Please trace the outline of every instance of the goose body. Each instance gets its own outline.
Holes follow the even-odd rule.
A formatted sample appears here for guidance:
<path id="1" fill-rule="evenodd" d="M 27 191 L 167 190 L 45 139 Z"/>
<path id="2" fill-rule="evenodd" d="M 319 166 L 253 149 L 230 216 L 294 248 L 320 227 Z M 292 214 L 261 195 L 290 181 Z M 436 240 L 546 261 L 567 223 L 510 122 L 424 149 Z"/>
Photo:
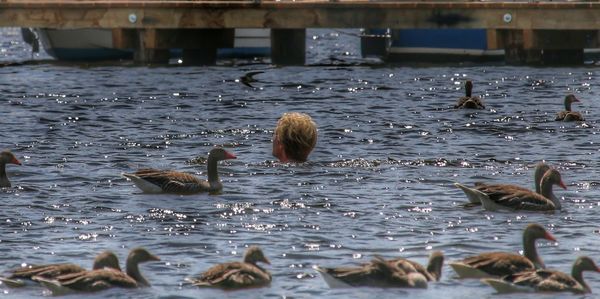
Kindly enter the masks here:
<path id="1" fill-rule="evenodd" d="M 6 164 L 10 164 L 21 165 L 21 162 L 17 159 L 13 153 L 7 150 L 0 152 L 0 187 L 11 187 L 11 184 L 6 173 Z"/>
<path id="2" fill-rule="evenodd" d="M 228 159 L 235 159 L 235 156 L 221 148 L 215 148 L 210 151 L 207 161 L 208 175 L 208 180 L 202 180 L 191 174 L 175 171 L 151 169 L 152 168 L 141 169 L 132 174 L 123 173 L 123 176 L 132 180 L 136 186 L 146 193 L 156 194 L 163 193 L 180 194 L 184 195 L 189 194 L 194 194 L 204 192 L 210 192 L 212 193 L 221 191 L 223 187 L 218 175 L 217 168 L 218 161 Z"/>
<path id="3" fill-rule="evenodd" d="M 580 102 L 580 100 L 576 98 L 574 94 L 570 94 L 566 96 L 564 100 L 565 110 L 558 112 L 557 115 L 555 119 L 557 121 L 583 121 L 585 120 L 583 116 L 578 112 L 574 112 L 571 107 L 573 102 Z"/>
<path id="4" fill-rule="evenodd" d="M 488 184 L 480 182 L 476 182 L 473 189 L 477 190 L 486 194 L 494 193 L 505 190 L 525 191 L 529 191 L 529 189 L 517 185 L 509 184 Z M 536 165 L 534 173 L 534 182 L 536 193 L 541 194 L 541 182 L 543 175 L 551 168 L 548 164 L 541 162 Z M 471 192 L 466 191 L 467 198 L 471 204 L 481 204 L 479 197 L 479 193 Z M 559 201 L 552 193 L 553 201 Z"/>
<path id="5" fill-rule="evenodd" d="M 118 269 L 108 268 L 104 268 L 63 275 L 51 279 L 35 276 L 32 279 L 39 282 L 50 290 L 55 295 L 62 295 L 77 292 L 95 292 L 114 287 L 129 288 L 133 288 L 145 286 L 150 286 L 149 282 L 142 276 L 137 264 L 149 261 L 159 261 L 160 259 L 142 248 L 136 248 L 131 251 L 126 262 L 126 274 Z"/>
<path id="6" fill-rule="evenodd" d="M 488 186 L 485 188 L 471 188 L 458 183 L 454 184 L 465 193 L 470 202 L 480 201 L 484 209 L 492 211 L 505 210 L 511 211 L 516 210 L 545 211 L 560 210 L 561 206 L 560 202 L 553 193 L 553 185 L 558 185 L 566 190 L 566 186 L 562 181 L 560 173 L 555 169 L 549 169 L 543 176 L 540 183 L 540 194 L 527 189 L 510 185 L 496 185 L 492 187 Z"/>
<path id="7" fill-rule="evenodd" d="M 86 269 L 78 265 L 67 263 L 59 263 L 61 264 L 30 265 L 11 270 L 9 275 L 6 277 L 0 277 L 0 281 L 11 287 L 21 287 L 26 285 L 23 279 L 30 280 L 34 277 L 39 277 L 49 279 L 68 274 L 78 273 L 86 271 Z M 114 268 L 120 271 L 120 267 L 118 261 L 118 259 L 114 253 L 110 251 L 105 251 L 97 256 L 94 261 L 92 269 Z"/>
<path id="8" fill-rule="evenodd" d="M 529 270 L 534 270 L 538 268 L 544 268 L 545 266 L 542 260 L 538 255 L 535 245 L 537 239 L 545 239 L 555 241 L 554 237 L 541 226 L 536 224 L 529 224 L 523 232 L 524 257 L 518 254 L 503 252 L 492 252 L 484 253 L 468 257 L 460 261 L 453 262 L 449 264 L 454 270 L 460 278 L 475 278 L 498 277 Z"/>
<path id="9" fill-rule="evenodd" d="M 573 266 L 571 276 L 562 272 L 554 270 L 541 269 L 522 272 L 508 275 L 500 279 L 484 279 L 481 281 L 491 286 L 499 293 L 528 292 L 562 292 L 585 293 L 590 293 L 591 289 L 586 283 L 583 278 L 583 271 L 591 271 L 600 272 L 600 270 L 596 265 L 593 260 L 588 257 L 579 257 L 575 262 Z"/>
<path id="10" fill-rule="evenodd" d="M 255 246 L 251 246 L 246 250 L 243 262 L 229 262 L 216 265 L 210 268 L 197 277 L 193 278 L 187 278 L 186 280 L 195 286 L 202 287 L 213 287 L 225 289 L 238 289 L 262 287 L 269 285 L 272 279 L 271 275 L 268 271 L 257 265 L 257 261 L 270 264 L 269 260 L 265 257 L 261 249 Z"/>
<path id="11" fill-rule="evenodd" d="M 349 267 L 327 268 L 316 266 L 313 268 L 319 272 L 327 284 L 332 288 L 344 288 L 364 286 L 379 287 L 422 288 L 426 288 L 428 281 L 438 281 L 441 277 L 441 271 L 443 263 L 443 254 L 440 252 L 434 252 L 431 256 L 427 268 L 415 262 L 403 258 L 388 260 L 377 257 L 370 262 L 357 267 Z"/>
<path id="12" fill-rule="evenodd" d="M 465 83 L 465 96 L 460 98 L 459 99 L 454 107 L 455 108 L 459 109 L 463 108 L 470 109 L 485 109 L 483 102 L 480 98 L 476 96 L 472 96 L 472 91 L 473 85 L 472 81 L 468 80 Z"/>

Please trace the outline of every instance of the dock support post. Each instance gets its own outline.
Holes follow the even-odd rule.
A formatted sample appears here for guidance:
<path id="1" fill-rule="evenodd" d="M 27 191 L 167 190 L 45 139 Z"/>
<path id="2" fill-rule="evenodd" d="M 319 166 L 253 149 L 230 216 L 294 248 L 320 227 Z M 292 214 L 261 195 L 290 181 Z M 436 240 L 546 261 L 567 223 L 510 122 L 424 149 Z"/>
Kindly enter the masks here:
<path id="1" fill-rule="evenodd" d="M 306 49 L 306 29 L 302 29 L 271 29 L 271 59 L 273 64 L 280 65 L 305 65 Z"/>
<path id="2" fill-rule="evenodd" d="M 234 46 L 234 29 L 183 29 L 181 30 L 177 30 L 177 35 L 176 39 L 178 44 L 183 48 L 183 55 L 182 59 L 184 65 L 212 65 L 216 64 L 217 58 L 217 52 L 218 48 L 229 48 Z"/>
<path id="3" fill-rule="evenodd" d="M 137 30 L 137 34 L 138 40 L 135 49 L 134 57 L 134 61 L 140 63 L 168 63 L 170 56 L 169 49 L 158 49 L 157 42 L 157 29 L 141 29 Z"/>

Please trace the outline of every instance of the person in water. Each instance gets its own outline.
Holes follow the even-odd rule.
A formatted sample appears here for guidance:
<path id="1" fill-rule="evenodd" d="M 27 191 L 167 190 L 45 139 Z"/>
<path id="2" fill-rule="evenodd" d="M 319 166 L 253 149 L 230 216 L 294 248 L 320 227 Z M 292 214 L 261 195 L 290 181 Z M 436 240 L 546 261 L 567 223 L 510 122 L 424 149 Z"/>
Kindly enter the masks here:
<path id="1" fill-rule="evenodd" d="M 277 123 L 274 133 L 273 140 L 273 146 L 272 153 L 274 157 L 278 158 L 280 162 L 305 162 L 317 143 L 317 128 L 315 123 L 309 115 L 303 113 L 291 112 L 289 113 L 284 113 Z"/>

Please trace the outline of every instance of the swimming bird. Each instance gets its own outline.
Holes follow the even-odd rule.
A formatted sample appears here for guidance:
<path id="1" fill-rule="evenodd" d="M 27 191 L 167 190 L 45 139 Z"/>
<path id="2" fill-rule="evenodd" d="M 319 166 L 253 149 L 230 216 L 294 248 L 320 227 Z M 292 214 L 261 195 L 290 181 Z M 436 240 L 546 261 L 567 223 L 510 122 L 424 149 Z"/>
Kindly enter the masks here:
<path id="1" fill-rule="evenodd" d="M 556 239 L 540 225 L 536 224 L 529 224 L 525 229 L 523 233 L 523 239 L 524 257 L 518 254 L 505 252 L 489 252 L 471 256 L 459 261 L 448 263 L 461 278 L 475 278 L 500 277 L 528 270 L 533 270 L 546 267 L 536 251 L 536 239 L 544 239 L 552 241 L 556 241 Z"/>
<path id="2" fill-rule="evenodd" d="M 481 109 L 485 109 L 483 102 L 480 98 L 476 96 L 472 96 L 472 92 L 473 84 L 471 80 L 467 80 L 465 83 L 465 96 L 460 98 L 459 99 L 457 103 L 454 107 L 455 108 Z"/>
<path id="3" fill-rule="evenodd" d="M 555 121 L 583 121 L 585 120 L 582 115 L 578 112 L 575 112 L 571 110 L 571 104 L 574 102 L 580 102 L 580 100 L 576 98 L 574 94 L 570 94 L 566 96 L 564 100 L 565 110 L 563 111 L 558 112 Z"/>
<path id="4" fill-rule="evenodd" d="M 151 169 L 152 168 L 141 169 L 132 174 L 122 173 L 123 176 L 132 180 L 136 186 L 146 193 L 168 193 L 185 195 L 186 194 L 194 194 L 204 192 L 216 193 L 222 190 L 223 186 L 219 178 L 217 168 L 217 162 L 222 160 L 231 159 L 236 159 L 236 156 L 221 148 L 214 148 L 208 153 L 207 166 L 208 180 L 202 180 L 190 174 L 176 171 Z"/>
<path id="5" fill-rule="evenodd" d="M 16 158 L 14 154 L 8 150 L 3 150 L 5 151 L 0 152 L 0 187 L 11 187 L 11 184 L 6 174 L 6 169 L 5 171 L 6 164 L 11 164 L 22 165 L 20 161 Z"/>
<path id="6" fill-rule="evenodd" d="M 473 188 L 486 194 L 496 192 L 497 190 L 512 189 L 517 190 L 528 191 L 529 189 L 517 185 L 509 184 L 489 184 L 480 182 L 476 182 Z M 543 175 L 552 168 L 549 165 L 543 162 L 541 162 L 536 165 L 534 173 L 534 183 L 536 191 L 535 192 L 539 194 L 541 193 L 541 185 L 540 185 Z M 465 192 L 470 203 L 473 204 L 482 204 L 479 198 L 479 194 Z M 556 202 L 559 200 L 555 198 Z M 552 196 L 555 197 L 553 193 Z"/>
<path id="7" fill-rule="evenodd" d="M 39 282 L 51 291 L 53 295 L 62 295 L 77 292 L 95 292 L 115 287 L 128 288 L 147 287 L 151 285 L 142 275 L 139 270 L 138 264 L 150 261 L 159 261 L 161 259 L 142 248 L 134 248 L 129 254 L 126 263 L 126 273 L 116 269 L 106 268 L 63 275 L 53 278 L 48 279 L 43 277 L 35 276 L 32 279 Z"/>
<path id="8" fill-rule="evenodd" d="M 35 276 L 47 279 L 55 278 L 62 275 L 82 272 L 87 270 L 75 264 L 67 263 L 59 263 L 61 264 L 30 265 L 11 270 L 9 272 L 10 274 L 6 277 L 0 277 L 0 281 L 11 287 L 21 287 L 26 285 L 23 279 L 31 280 Z M 114 269 L 121 270 L 117 257 L 112 251 L 105 251 L 96 256 L 93 265 L 93 269 L 113 268 Z"/>
<path id="9" fill-rule="evenodd" d="M 257 82 L 259 81 L 252 76 L 259 74 L 264 73 L 264 71 L 252 71 L 254 72 L 249 72 L 244 75 L 245 76 L 240 77 L 239 81 L 243 84 L 249 87 L 254 88 L 250 83 Z"/>
<path id="10" fill-rule="evenodd" d="M 342 288 L 362 286 L 387 287 L 426 288 L 428 281 L 438 281 L 441 277 L 441 272 L 443 264 L 443 254 L 438 251 L 431 253 L 427 269 L 418 263 L 402 258 L 387 260 L 377 257 L 370 262 L 357 267 L 349 267 L 327 268 L 316 266 L 313 268 L 319 272 L 327 284 L 332 288 Z"/>
<path id="11" fill-rule="evenodd" d="M 541 269 L 533 271 L 526 271 L 506 276 L 500 279 L 482 279 L 483 282 L 493 287 L 499 293 L 526 292 L 571 292 L 580 294 L 587 293 L 591 293 L 591 289 L 584 280 L 583 275 L 583 271 L 591 271 L 600 272 L 600 269 L 590 257 L 583 256 L 577 258 L 572 267 L 571 276 L 563 272 L 553 270 Z"/>
<path id="12" fill-rule="evenodd" d="M 193 285 L 200 287 L 213 287 L 225 289 L 238 289 L 262 287 L 269 285 L 272 279 L 271 274 L 256 263 L 259 262 L 270 264 L 270 262 L 264 255 L 261 249 L 256 246 L 251 246 L 245 251 L 243 262 L 231 262 L 219 264 L 212 267 L 202 273 L 197 277 L 185 279 Z"/>
<path id="13" fill-rule="evenodd" d="M 494 189 L 487 193 L 485 193 L 476 189 L 467 187 L 455 182 L 455 186 L 459 187 L 466 194 L 468 198 L 478 197 L 482 204 L 483 208 L 490 211 L 507 210 L 551 211 L 554 210 L 560 210 L 561 206 L 560 202 L 553 193 L 553 185 L 557 185 L 565 189 L 567 189 L 561 178 L 560 173 L 555 169 L 550 169 L 544 175 L 540 183 L 541 190 L 541 194 L 525 189 L 516 188 L 500 187 Z"/>

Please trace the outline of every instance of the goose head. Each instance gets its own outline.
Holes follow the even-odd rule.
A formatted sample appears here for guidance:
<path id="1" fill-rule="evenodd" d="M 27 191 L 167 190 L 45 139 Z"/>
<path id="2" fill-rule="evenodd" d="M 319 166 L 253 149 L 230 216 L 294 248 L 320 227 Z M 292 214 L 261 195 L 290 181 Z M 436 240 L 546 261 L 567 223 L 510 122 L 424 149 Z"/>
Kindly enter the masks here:
<path id="1" fill-rule="evenodd" d="M 541 185 L 541 186 L 550 185 L 557 185 L 566 190 L 567 188 L 563 181 L 562 180 L 561 176 L 558 170 L 554 169 L 551 169 L 546 172 L 542 178 Z M 544 189 L 543 186 L 542 189 Z"/>
<path id="2" fill-rule="evenodd" d="M 539 224 L 529 224 L 525 229 L 523 233 L 523 237 L 524 255 L 533 263 L 536 268 L 545 268 L 545 265 L 541 258 L 538 256 L 537 251 L 535 247 L 535 241 L 538 239 L 544 239 L 556 242 L 556 239 Z"/>
<path id="3" fill-rule="evenodd" d="M 208 159 L 211 160 L 218 161 L 230 159 L 237 159 L 237 157 L 231 153 L 222 148 L 218 147 L 213 149 L 209 152 Z"/>
<path id="4" fill-rule="evenodd" d="M 580 100 L 576 98 L 576 96 L 572 94 L 570 94 L 566 96 L 564 100 L 565 110 L 567 111 L 571 111 L 571 104 L 575 102 L 580 102 Z"/>
<path id="5" fill-rule="evenodd" d="M 441 278 L 442 274 L 442 269 L 444 260 L 444 256 L 442 252 L 440 251 L 435 251 L 431 253 L 428 264 L 427 269 L 428 272 L 434 276 L 435 280 L 439 280 Z"/>
<path id="6" fill-rule="evenodd" d="M 94 270 L 99 269 L 110 268 L 115 269 L 121 271 L 118 258 L 112 251 L 105 251 L 97 255 L 94 261 L 93 268 Z"/>
<path id="7" fill-rule="evenodd" d="M 244 255 L 244 262 L 248 263 L 255 264 L 258 262 L 262 262 L 270 265 L 270 261 L 265 257 L 262 251 L 259 247 L 255 246 L 250 246 L 246 251 Z"/>
<path id="8" fill-rule="evenodd" d="M 11 151 L 6 150 L 1 152 L 0 153 L 0 164 L 11 164 L 22 165 L 21 163 Z"/>

